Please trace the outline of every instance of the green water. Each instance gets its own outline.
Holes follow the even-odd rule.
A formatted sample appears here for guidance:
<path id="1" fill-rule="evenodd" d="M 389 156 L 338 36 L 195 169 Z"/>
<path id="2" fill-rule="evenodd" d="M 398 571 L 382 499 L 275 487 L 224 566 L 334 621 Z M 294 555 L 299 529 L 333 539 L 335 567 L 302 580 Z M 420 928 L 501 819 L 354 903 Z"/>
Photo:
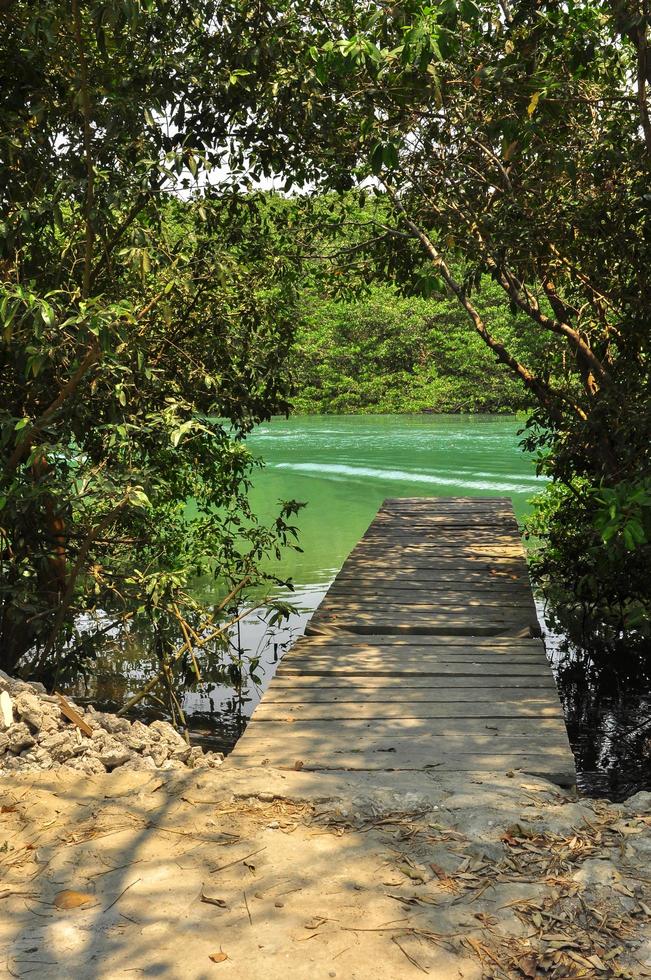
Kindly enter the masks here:
<path id="1" fill-rule="evenodd" d="M 504 496 L 512 499 L 518 519 L 527 514 L 529 499 L 545 485 L 536 475 L 533 461 L 518 448 L 520 420 L 509 416 L 329 416 L 276 419 L 259 429 L 249 440 L 250 448 L 267 463 L 258 477 L 252 499 L 259 513 L 271 517 L 280 499 L 297 499 L 308 503 L 298 518 L 304 554 L 287 553 L 280 564 L 280 573 L 293 579 L 299 591 L 328 584 L 367 527 L 385 497 L 414 496 Z"/>

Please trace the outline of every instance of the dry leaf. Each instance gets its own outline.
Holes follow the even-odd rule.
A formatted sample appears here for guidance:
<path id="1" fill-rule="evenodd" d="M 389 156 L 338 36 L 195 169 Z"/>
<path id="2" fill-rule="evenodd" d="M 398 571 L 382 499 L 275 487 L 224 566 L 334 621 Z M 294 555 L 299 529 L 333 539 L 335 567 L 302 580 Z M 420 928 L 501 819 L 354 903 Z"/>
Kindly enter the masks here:
<path id="1" fill-rule="evenodd" d="M 227 905 L 225 901 L 221 899 L 208 896 L 202 890 L 200 897 L 200 901 L 204 903 L 214 905 L 220 908 L 227 908 Z"/>
<path id="2" fill-rule="evenodd" d="M 63 909 L 70 909 L 79 907 L 94 901 L 95 897 L 94 895 L 73 890 L 65 890 L 58 892 L 52 903 L 56 908 Z"/>
<path id="3" fill-rule="evenodd" d="M 305 763 L 301 760 L 296 760 L 294 764 L 294 770 L 298 771 L 302 769 Z"/>
<path id="4" fill-rule="evenodd" d="M 216 963 L 224 962 L 229 958 L 227 954 L 220 950 L 219 952 L 208 955 L 210 960 Z"/>

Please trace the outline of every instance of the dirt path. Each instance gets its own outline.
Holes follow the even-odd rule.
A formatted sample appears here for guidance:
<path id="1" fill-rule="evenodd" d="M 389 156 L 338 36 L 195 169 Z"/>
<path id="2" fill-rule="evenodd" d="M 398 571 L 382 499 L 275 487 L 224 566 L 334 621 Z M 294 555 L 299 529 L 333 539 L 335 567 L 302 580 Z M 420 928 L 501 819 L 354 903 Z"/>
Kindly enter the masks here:
<path id="1" fill-rule="evenodd" d="M 651 977 L 651 794 L 639 794 L 625 805 L 572 799 L 544 780 L 521 775 L 336 774 L 258 770 L 237 773 L 226 766 L 214 772 L 127 773 L 89 777 L 69 769 L 5 778 L 0 783 L 0 970 L 12 977 L 102 979 L 115 977 L 236 978 L 243 980 L 313 980 L 335 977 L 351 980 L 401 980 L 426 974 L 437 980 L 490 977 Z"/>

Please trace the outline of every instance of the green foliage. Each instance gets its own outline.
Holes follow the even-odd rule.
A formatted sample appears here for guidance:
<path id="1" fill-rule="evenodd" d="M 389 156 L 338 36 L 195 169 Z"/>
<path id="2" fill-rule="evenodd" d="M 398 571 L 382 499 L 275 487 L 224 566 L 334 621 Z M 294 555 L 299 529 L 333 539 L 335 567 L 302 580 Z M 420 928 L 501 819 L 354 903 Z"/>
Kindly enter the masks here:
<path id="1" fill-rule="evenodd" d="M 213 4 L 74 1 L 70 4 L 15 2 L 3 11 L 0 62 L 8 70 L 0 119 L 0 154 L 7 164 L 0 173 L 0 366 L 3 394 L 0 419 L 0 666 L 52 680 L 91 667 L 101 636 L 146 630 L 160 666 L 192 670 L 190 635 L 200 645 L 251 589 L 262 588 L 261 559 L 294 539 L 294 503 L 284 505 L 272 526 L 259 525 L 246 498 L 254 464 L 244 439 L 255 423 L 287 408 L 289 385 L 285 364 L 296 319 L 293 248 L 272 232 L 274 210 L 254 195 L 239 196 L 236 185 L 215 180 L 212 168 L 222 160 L 215 135 L 229 112 L 243 112 L 238 73 L 208 72 L 205 57 L 220 44 Z M 209 610 L 193 599 L 191 581 L 208 572 L 218 580 L 226 607 Z M 224 646 L 224 636 L 216 633 L 210 648 Z M 172 653 L 185 642 L 179 661 Z"/>
<path id="2" fill-rule="evenodd" d="M 292 361 L 298 391 L 292 400 L 294 411 L 305 413 L 506 412 L 530 408 L 533 400 L 503 366 L 498 364 L 470 326 L 455 300 L 445 297 L 402 297 L 389 287 L 372 287 L 368 295 L 348 302 L 309 296 L 303 302 L 303 319 L 297 338 L 297 349 Z M 489 281 L 482 295 L 482 308 L 493 313 L 502 339 L 524 356 L 532 339 L 504 305 Z"/>
<path id="3" fill-rule="evenodd" d="M 544 582 L 552 621 L 578 642 L 588 631 L 607 643 L 615 641 L 622 629 L 644 640 L 650 637 L 648 610 L 648 558 L 651 539 L 651 480 L 596 489 L 585 480 L 576 479 L 569 487 L 553 483 L 535 500 L 536 510 L 527 523 L 527 532 L 545 546 L 532 554 L 531 567 L 535 578 Z"/>

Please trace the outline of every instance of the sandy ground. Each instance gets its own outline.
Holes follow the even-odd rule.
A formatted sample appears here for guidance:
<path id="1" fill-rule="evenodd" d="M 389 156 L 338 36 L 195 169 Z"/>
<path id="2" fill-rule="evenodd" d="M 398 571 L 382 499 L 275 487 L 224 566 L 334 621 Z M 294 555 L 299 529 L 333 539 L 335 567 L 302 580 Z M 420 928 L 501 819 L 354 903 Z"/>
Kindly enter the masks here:
<path id="1" fill-rule="evenodd" d="M 518 773 L 471 777 L 451 774 L 286 772 L 267 769 L 238 771 L 226 765 L 215 772 L 127 773 L 90 777 L 68 769 L 0 780 L 0 974 L 23 978 L 237 978 L 241 980 L 385 980 L 430 975 L 434 980 L 527 977 L 651 977 L 651 794 L 639 794 L 625 805 L 576 799 L 543 780 Z"/>

